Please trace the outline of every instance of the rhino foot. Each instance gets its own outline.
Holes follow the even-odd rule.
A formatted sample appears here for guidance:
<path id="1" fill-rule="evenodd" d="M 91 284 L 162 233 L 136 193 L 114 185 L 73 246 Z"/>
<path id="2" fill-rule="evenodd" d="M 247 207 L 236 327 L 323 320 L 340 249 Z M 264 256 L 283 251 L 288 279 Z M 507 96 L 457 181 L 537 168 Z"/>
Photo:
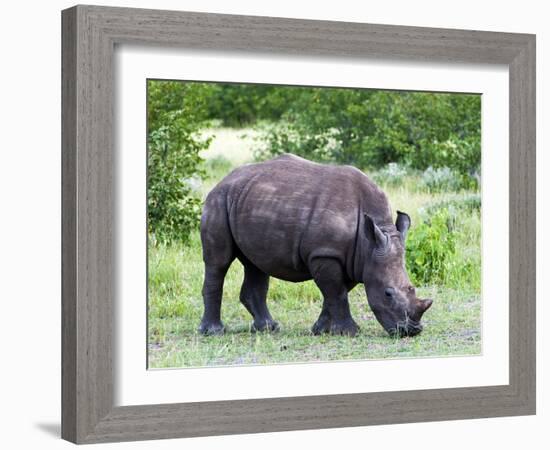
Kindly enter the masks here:
<path id="1" fill-rule="evenodd" d="M 338 322 L 332 321 L 330 328 L 330 333 L 334 335 L 343 335 L 353 337 L 359 332 L 359 328 L 357 324 L 351 318 L 346 320 L 340 321 Z"/>
<path id="2" fill-rule="evenodd" d="M 266 331 L 273 332 L 278 332 L 280 329 L 279 323 L 271 319 L 267 319 L 262 321 L 257 321 L 255 320 L 252 326 L 252 331 L 257 332 L 262 332 Z"/>
<path id="3" fill-rule="evenodd" d="M 206 335 L 223 335 L 225 330 L 225 328 L 222 322 L 206 322 L 202 321 L 200 325 L 198 330 L 201 334 Z"/>
<path id="4" fill-rule="evenodd" d="M 319 318 L 314 324 L 311 331 L 315 335 L 319 335 L 323 334 L 328 333 L 331 331 L 331 323 L 330 318 Z"/>

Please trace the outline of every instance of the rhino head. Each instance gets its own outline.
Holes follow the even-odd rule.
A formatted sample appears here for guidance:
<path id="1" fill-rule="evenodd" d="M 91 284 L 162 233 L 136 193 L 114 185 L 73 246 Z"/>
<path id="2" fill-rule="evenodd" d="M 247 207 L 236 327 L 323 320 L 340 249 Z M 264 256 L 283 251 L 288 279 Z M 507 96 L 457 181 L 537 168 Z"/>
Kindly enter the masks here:
<path id="1" fill-rule="evenodd" d="M 417 297 L 415 287 L 411 284 L 405 268 L 405 244 L 407 232 L 411 224 L 410 216 L 398 210 L 396 224 L 378 226 L 370 215 L 364 214 L 364 229 L 366 237 L 366 247 L 363 271 L 363 280 L 369 305 L 377 319 L 386 331 L 393 336 L 412 336 L 422 332 L 421 317 L 432 304 L 432 299 L 421 299 Z"/>

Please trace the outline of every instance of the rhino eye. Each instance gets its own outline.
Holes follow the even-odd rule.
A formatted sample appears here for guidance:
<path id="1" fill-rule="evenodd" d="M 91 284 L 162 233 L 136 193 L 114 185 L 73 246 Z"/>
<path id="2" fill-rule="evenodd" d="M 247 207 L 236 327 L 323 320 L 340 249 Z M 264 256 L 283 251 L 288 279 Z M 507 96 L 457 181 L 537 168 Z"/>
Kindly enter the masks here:
<path id="1" fill-rule="evenodd" d="M 386 288 L 385 289 L 385 294 L 386 298 L 393 298 L 393 296 L 395 292 L 394 288 L 388 287 Z"/>

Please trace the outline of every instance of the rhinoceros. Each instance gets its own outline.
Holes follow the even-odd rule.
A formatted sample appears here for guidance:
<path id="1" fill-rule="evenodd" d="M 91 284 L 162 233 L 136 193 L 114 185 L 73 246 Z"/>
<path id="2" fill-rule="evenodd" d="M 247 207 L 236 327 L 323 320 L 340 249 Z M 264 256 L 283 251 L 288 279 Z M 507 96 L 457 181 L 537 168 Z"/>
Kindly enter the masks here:
<path id="1" fill-rule="evenodd" d="M 240 293 L 240 301 L 253 317 L 253 331 L 278 330 L 279 326 L 270 314 L 266 301 L 270 276 L 293 283 L 313 279 L 323 296 L 322 311 L 311 329 L 314 334 L 328 333 L 355 336 L 359 328 L 350 313 L 348 294 L 359 282 L 364 284 L 369 305 L 380 324 L 390 335 L 411 336 L 422 331 L 421 316 L 432 304 L 432 299 L 419 299 L 405 269 L 405 239 L 412 220 L 406 213 L 398 211 L 395 224 L 387 197 L 383 191 L 361 171 L 354 167 L 316 163 L 290 154 L 286 154 L 268 161 L 244 165 L 234 170 L 213 188 L 205 200 L 200 227 L 205 272 L 203 288 L 204 312 L 199 329 L 202 334 L 221 334 L 225 330 L 220 316 L 224 278 L 233 260 L 238 259 L 244 267 L 244 279 Z"/>

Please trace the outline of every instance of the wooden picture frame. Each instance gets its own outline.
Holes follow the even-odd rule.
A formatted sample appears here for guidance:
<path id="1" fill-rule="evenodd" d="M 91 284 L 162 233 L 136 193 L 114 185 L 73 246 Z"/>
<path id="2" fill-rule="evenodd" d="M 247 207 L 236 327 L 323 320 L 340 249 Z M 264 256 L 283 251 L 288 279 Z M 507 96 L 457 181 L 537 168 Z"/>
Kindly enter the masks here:
<path id="1" fill-rule="evenodd" d="M 261 432 L 535 414 L 535 35 L 273 18 L 88 6 L 77 6 L 62 11 L 62 438 L 77 443 L 87 443 Z M 113 241 L 114 237 L 113 164 L 113 54 L 115 45 L 127 43 L 196 49 L 234 50 L 281 54 L 363 58 L 368 57 L 423 61 L 504 64 L 509 68 L 510 135 L 509 228 L 510 273 L 509 286 L 509 384 L 497 386 L 241 400 L 113 407 L 113 320 L 114 282 Z"/>

